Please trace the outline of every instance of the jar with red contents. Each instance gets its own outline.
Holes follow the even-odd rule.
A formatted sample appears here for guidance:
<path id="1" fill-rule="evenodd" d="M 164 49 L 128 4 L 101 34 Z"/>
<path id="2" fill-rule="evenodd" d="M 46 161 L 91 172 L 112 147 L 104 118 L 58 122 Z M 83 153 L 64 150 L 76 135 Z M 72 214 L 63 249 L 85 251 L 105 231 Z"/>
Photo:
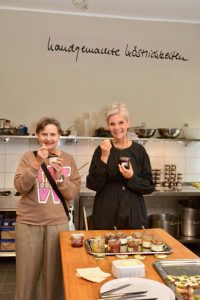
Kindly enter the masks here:
<path id="1" fill-rule="evenodd" d="M 116 239 L 112 239 L 108 240 L 108 252 L 111 253 L 119 253 L 120 251 L 120 240 Z"/>
<path id="2" fill-rule="evenodd" d="M 71 246 L 75 248 L 78 248 L 83 246 L 83 241 L 84 235 L 82 234 L 72 234 L 71 237 Z"/>

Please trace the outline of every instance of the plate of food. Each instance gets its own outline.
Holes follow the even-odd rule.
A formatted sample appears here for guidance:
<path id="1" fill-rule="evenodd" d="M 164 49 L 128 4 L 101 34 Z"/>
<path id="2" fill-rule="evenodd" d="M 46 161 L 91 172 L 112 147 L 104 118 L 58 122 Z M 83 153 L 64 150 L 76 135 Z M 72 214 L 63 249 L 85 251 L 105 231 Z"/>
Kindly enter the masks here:
<path id="1" fill-rule="evenodd" d="M 175 300 L 175 295 L 173 291 L 168 287 L 164 284 L 157 281 L 152 280 L 143 278 L 135 278 L 131 277 L 133 278 L 121 278 L 112 280 L 107 282 L 103 285 L 102 286 L 100 290 L 100 295 L 102 296 L 106 294 L 108 295 L 106 296 L 113 294 L 111 295 L 134 293 L 143 292 L 145 293 L 137 297 L 142 299 L 149 298 L 155 298 L 158 300 Z M 110 293 L 108 292 L 114 289 L 118 289 L 117 290 Z M 122 287 L 125 286 L 124 288 L 119 288 Z"/>
<path id="2" fill-rule="evenodd" d="M 169 260 L 157 261 L 153 263 L 154 266 L 164 281 L 174 292 L 178 300 L 200 300 L 200 259 L 179 259 L 175 260 Z"/>

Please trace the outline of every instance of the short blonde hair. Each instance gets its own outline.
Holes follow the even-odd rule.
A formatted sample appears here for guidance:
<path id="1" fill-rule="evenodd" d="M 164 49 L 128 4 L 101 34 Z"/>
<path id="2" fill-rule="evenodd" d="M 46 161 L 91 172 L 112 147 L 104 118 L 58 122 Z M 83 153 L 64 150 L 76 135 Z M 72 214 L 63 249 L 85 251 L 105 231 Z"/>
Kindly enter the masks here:
<path id="1" fill-rule="evenodd" d="M 118 114 L 122 115 L 129 123 L 130 119 L 130 114 L 127 107 L 126 106 L 126 105 L 119 102 L 114 102 L 108 110 L 105 115 L 106 119 L 107 124 L 108 123 L 110 116 Z"/>

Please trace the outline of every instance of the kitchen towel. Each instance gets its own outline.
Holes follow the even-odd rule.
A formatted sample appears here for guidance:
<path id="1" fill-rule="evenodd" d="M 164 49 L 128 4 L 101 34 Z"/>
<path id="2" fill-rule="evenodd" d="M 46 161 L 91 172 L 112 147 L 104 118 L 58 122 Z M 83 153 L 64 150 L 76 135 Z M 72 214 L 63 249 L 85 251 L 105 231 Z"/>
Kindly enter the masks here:
<path id="1" fill-rule="evenodd" d="M 104 272 L 98 267 L 93 267 L 95 268 L 80 268 L 76 269 L 76 274 L 77 276 L 93 282 L 100 282 L 104 280 L 112 274 Z"/>

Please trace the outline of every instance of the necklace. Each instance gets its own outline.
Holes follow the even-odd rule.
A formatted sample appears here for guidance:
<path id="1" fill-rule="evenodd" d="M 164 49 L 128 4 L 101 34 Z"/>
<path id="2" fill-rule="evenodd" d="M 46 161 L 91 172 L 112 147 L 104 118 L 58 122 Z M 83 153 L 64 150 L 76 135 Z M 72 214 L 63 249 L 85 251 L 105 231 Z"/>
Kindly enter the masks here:
<path id="1" fill-rule="evenodd" d="M 120 150 L 122 150 L 128 147 L 129 147 L 130 143 L 129 139 L 128 141 L 127 139 L 125 145 L 121 146 L 117 146 L 117 142 L 113 141 L 113 143 L 115 147 L 116 148 Z"/>

